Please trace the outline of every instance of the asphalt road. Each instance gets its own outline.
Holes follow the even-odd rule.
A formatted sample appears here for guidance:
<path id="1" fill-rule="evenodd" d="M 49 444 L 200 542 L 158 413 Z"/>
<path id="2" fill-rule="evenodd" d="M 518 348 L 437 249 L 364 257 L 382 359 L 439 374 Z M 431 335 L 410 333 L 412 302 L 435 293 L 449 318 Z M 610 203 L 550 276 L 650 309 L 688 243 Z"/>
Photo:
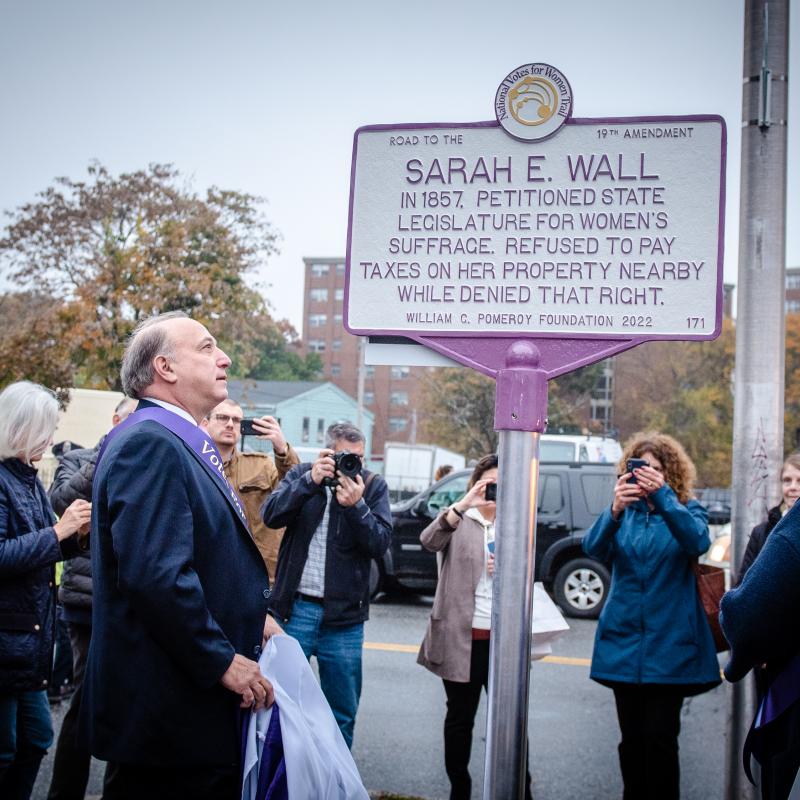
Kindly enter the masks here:
<path id="1" fill-rule="evenodd" d="M 383 791 L 435 800 L 448 798 L 449 786 L 443 767 L 442 727 L 446 703 L 441 681 L 416 663 L 416 651 L 424 633 L 431 602 L 427 597 L 381 598 L 372 607 L 365 638 L 363 695 L 356 726 L 353 754 L 369 791 Z M 617 758 L 618 730 L 611 691 L 590 681 L 588 677 L 595 623 L 570 619 L 571 630 L 554 645 L 554 660 L 533 663 L 529 726 L 535 800 L 605 800 L 622 797 Z M 685 702 L 682 714 L 681 755 L 683 800 L 705 800 L 723 795 L 725 687 L 720 688 Z M 482 797 L 486 704 L 484 700 L 477 715 L 471 767 L 475 798 Z M 45 800 L 52 754 L 44 761 L 33 797 Z M 95 762 L 87 797 L 101 793 L 103 764 Z M 57 726 L 65 710 L 56 706 L 53 714 Z"/>

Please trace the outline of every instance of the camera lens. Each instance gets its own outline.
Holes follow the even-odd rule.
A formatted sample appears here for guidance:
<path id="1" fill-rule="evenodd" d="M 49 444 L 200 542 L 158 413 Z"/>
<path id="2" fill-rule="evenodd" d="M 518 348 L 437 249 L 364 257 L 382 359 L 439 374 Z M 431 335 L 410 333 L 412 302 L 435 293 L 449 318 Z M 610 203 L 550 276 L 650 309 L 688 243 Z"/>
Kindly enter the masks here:
<path id="1" fill-rule="evenodd" d="M 359 474 L 361 470 L 361 459 L 355 454 L 346 451 L 342 451 L 336 455 L 337 468 L 342 474 L 348 477 L 353 478 Z"/>

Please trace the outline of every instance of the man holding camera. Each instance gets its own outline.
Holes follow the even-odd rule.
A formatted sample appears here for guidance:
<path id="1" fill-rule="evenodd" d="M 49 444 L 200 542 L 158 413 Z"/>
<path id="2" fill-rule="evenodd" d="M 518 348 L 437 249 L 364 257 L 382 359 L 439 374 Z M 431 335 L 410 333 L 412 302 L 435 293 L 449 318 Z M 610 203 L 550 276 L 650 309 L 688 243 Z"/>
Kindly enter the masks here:
<path id="1" fill-rule="evenodd" d="M 370 562 L 381 557 L 390 545 L 392 528 L 388 488 L 382 477 L 362 469 L 366 437 L 351 423 L 335 423 L 326 431 L 326 447 L 315 462 L 295 465 L 268 499 L 262 512 L 265 525 L 286 528 L 279 552 L 277 575 L 271 599 L 271 611 L 283 621 L 285 632 L 298 640 L 307 658 L 317 656 L 321 685 L 348 747 L 352 746 L 354 723 L 361 692 L 363 625 L 368 616 Z"/>
<path id="2" fill-rule="evenodd" d="M 207 429 L 223 460 L 225 474 L 241 499 L 250 529 L 267 567 L 271 584 L 275 582 L 278 551 L 283 531 L 266 527 L 261 518 L 261 509 L 266 499 L 293 466 L 300 462 L 296 453 L 287 442 L 275 417 L 268 416 L 252 419 L 253 432 L 260 438 L 268 440 L 272 443 L 274 458 L 262 453 L 246 453 L 236 450 L 241 437 L 243 410 L 235 401 L 227 399 L 214 408 L 200 424 Z"/>

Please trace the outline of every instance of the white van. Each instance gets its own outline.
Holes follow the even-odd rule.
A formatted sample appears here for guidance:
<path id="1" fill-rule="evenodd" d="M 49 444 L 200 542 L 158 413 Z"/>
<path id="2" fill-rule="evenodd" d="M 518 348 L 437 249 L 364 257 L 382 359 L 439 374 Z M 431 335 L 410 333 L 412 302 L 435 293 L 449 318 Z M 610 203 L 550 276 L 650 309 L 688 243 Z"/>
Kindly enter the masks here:
<path id="1" fill-rule="evenodd" d="M 618 441 L 612 438 L 602 436 L 580 435 L 543 434 L 540 438 L 540 462 L 575 462 L 616 463 L 622 455 L 622 448 Z"/>

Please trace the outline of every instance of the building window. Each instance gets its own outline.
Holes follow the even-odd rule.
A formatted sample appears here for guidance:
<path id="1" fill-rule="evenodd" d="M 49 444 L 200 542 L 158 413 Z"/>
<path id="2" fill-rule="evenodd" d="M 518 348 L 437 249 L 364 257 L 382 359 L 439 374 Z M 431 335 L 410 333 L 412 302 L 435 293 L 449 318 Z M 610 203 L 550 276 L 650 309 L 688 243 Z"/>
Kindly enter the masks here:
<path id="1" fill-rule="evenodd" d="M 335 301 L 343 301 L 344 297 L 344 289 L 342 288 L 337 288 L 334 293 L 334 297 Z"/>
<path id="2" fill-rule="evenodd" d="M 406 429 L 408 421 L 405 417 L 389 417 L 389 431 L 394 433 L 402 431 Z"/>
<path id="3" fill-rule="evenodd" d="M 373 378 L 375 373 L 375 365 L 365 365 L 364 370 L 365 368 L 365 378 Z"/>
<path id="4" fill-rule="evenodd" d="M 325 351 L 326 347 L 326 341 L 317 339 L 313 339 L 308 341 L 308 347 L 311 352 L 320 353 Z"/>
<path id="5" fill-rule="evenodd" d="M 392 405 L 403 406 L 407 406 L 409 403 L 409 399 L 408 392 L 402 391 L 392 391 L 390 397 L 390 402 Z"/>
<path id="6" fill-rule="evenodd" d="M 786 276 L 786 289 L 800 289 L 800 273 L 787 273 Z"/>
<path id="7" fill-rule="evenodd" d="M 310 417 L 303 417 L 302 430 L 302 441 L 306 444 L 309 440 L 310 428 Z"/>
<path id="8" fill-rule="evenodd" d="M 342 342 L 341 339 L 334 339 L 332 342 L 332 350 L 335 351 L 340 351 L 342 346 Z"/>
<path id="9" fill-rule="evenodd" d="M 410 367 L 406 366 L 393 366 L 391 369 L 391 379 L 404 379 L 409 377 L 410 371 Z"/>
<path id="10" fill-rule="evenodd" d="M 800 300 L 787 300 L 786 303 L 786 313 L 797 313 L 800 309 Z"/>
<path id="11" fill-rule="evenodd" d="M 321 327 L 326 325 L 327 321 L 327 314 L 309 314 L 309 327 Z"/>
<path id="12" fill-rule="evenodd" d="M 328 298 L 328 288 L 312 288 L 310 291 L 310 298 L 312 302 L 327 302 Z"/>
<path id="13" fill-rule="evenodd" d="M 330 373 L 332 377 L 337 377 L 341 375 L 341 366 L 338 364 L 332 364 L 330 369 Z"/>
<path id="14" fill-rule="evenodd" d="M 324 443 L 324 435 L 325 431 L 324 420 L 323 418 L 318 418 L 317 433 L 317 443 Z"/>
<path id="15" fill-rule="evenodd" d="M 329 264 L 321 264 L 315 263 L 311 265 L 311 272 L 312 276 L 316 277 L 320 277 L 329 274 Z"/>
<path id="16" fill-rule="evenodd" d="M 363 397 L 363 401 L 365 405 L 373 405 L 375 398 L 373 391 L 365 391 Z"/>
<path id="17" fill-rule="evenodd" d="M 341 326 L 343 321 L 343 315 L 341 314 L 335 314 L 333 320 L 334 318 L 334 324 L 337 326 Z"/>
<path id="18" fill-rule="evenodd" d="M 336 272 L 339 274 L 344 274 L 345 272 L 345 263 L 343 262 L 341 263 L 337 263 L 336 266 Z"/>

